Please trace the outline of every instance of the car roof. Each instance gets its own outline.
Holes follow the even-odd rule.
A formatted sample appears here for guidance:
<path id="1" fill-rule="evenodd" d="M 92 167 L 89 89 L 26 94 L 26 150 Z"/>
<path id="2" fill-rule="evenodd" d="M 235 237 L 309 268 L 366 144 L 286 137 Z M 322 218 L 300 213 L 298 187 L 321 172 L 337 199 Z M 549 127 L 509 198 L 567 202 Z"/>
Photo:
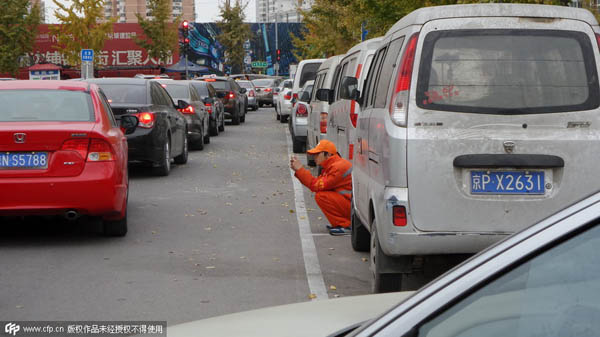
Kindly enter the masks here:
<path id="1" fill-rule="evenodd" d="M 363 50 L 377 49 L 381 43 L 383 39 L 383 37 L 376 37 L 378 38 L 373 38 L 362 42 L 354 46 L 346 52 L 345 56 L 349 56 L 354 53 L 358 51 Z"/>
<path id="2" fill-rule="evenodd" d="M 114 77 L 110 78 L 97 78 L 84 80 L 87 82 L 101 84 L 119 84 L 140 85 L 146 85 L 150 82 L 149 81 L 148 79 L 136 78 L 127 78 L 118 77 Z"/>
<path id="3" fill-rule="evenodd" d="M 45 89 L 68 90 L 75 90 L 88 91 L 90 86 L 89 83 L 84 82 L 72 81 L 50 80 L 18 80 L 14 81 L 0 81 L 0 89 L 4 90 L 9 89 Z"/>
<path id="4" fill-rule="evenodd" d="M 504 4 L 492 3 L 490 4 L 467 4 L 426 7 L 421 8 L 414 11 L 405 16 L 390 28 L 386 34 L 387 36 L 399 30 L 411 25 L 422 25 L 429 21 L 448 18 L 479 17 L 521 17 L 563 19 L 570 19 L 583 21 L 593 26 L 597 26 L 598 24 L 593 14 L 587 10 L 573 7 L 530 4 Z"/>

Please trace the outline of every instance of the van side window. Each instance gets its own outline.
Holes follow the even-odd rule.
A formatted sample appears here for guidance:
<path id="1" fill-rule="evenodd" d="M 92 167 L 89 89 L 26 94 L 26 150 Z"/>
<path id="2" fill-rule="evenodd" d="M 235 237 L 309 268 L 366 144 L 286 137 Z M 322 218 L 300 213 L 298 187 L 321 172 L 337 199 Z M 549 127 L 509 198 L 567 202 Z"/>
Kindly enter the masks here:
<path id="1" fill-rule="evenodd" d="M 381 63 L 381 60 L 386 51 L 386 47 L 384 47 L 377 52 L 371 68 L 370 68 L 367 80 L 367 85 L 365 91 L 365 95 L 366 95 L 364 100 L 365 106 L 369 107 L 373 107 L 374 97 L 374 88 Z"/>
<path id="2" fill-rule="evenodd" d="M 347 76 L 346 73 L 348 62 L 347 62 L 337 69 L 336 73 L 335 82 L 331 89 L 335 90 L 333 102 L 339 100 L 339 85 L 341 81 L 341 79 L 345 76 Z"/>
<path id="3" fill-rule="evenodd" d="M 388 92 L 390 87 L 390 82 L 392 75 L 396 73 L 398 58 L 403 43 L 404 37 L 401 37 L 391 42 L 389 46 L 388 51 L 383 62 L 381 74 L 377 86 L 374 107 L 377 108 L 384 108 L 386 105 Z"/>

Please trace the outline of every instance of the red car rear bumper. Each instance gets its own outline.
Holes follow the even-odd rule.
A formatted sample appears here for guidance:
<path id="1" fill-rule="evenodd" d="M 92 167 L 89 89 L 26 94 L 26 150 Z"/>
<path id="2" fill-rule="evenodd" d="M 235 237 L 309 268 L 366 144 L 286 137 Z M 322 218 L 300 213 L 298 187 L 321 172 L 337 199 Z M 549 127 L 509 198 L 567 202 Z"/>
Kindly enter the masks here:
<path id="1" fill-rule="evenodd" d="M 122 183 L 122 179 L 117 172 L 113 162 L 93 163 L 88 162 L 80 175 L 75 177 L 8 178 L 0 179 L 0 215 L 60 215 L 69 210 L 74 210 L 83 215 L 100 216 L 107 218 L 120 218 L 124 213 L 124 208 L 126 204 L 127 190 L 127 185 Z"/>

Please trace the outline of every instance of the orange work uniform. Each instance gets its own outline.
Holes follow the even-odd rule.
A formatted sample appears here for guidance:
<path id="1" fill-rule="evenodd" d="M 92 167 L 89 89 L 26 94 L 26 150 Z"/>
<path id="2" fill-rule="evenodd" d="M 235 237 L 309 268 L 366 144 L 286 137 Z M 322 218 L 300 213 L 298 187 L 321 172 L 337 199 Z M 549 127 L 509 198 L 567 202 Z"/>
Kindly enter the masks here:
<path id="1" fill-rule="evenodd" d="M 348 161 L 336 154 L 330 157 L 321 163 L 323 169 L 321 175 L 315 177 L 305 168 L 298 169 L 295 174 L 302 184 L 309 188 L 312 192 L 316 192 L 315 199 L 317 203 L 333 227 L 350 227 L 351 202 L 352 194 L 352 179 L 351 175 L 352 169 L 352 164 Z"/>

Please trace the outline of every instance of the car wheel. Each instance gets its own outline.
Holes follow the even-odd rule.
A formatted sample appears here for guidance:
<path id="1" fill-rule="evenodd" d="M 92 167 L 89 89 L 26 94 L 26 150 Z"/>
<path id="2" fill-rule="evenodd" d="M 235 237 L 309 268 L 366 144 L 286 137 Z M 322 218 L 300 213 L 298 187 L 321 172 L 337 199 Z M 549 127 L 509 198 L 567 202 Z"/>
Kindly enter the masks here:
<path id="1" fill-rule="evenodd" d="M 107 236 L 120 237 L 125 236 L 128 230 L 127 223 L 127 211 L 128 203 L 129 185 L 127 188 L 127 194 L 125 202 L 125 210 L 123 219 L 113 220 L 103 220 L 102 226 L 103 235 Z"/>
<path id="2" fill-rule="evenodd" d="M 288 116 L 285 116 L 281 115 L 280 118 L 280 123 L 286 123 L 288 119 Z"/>
<path id="3" fill-rule="evenodd" d="M 373 275 L 372 282 L 372 293 L 381 293 L 399 291 L 401 288 L 402 278 L 402 274 L 394 273 L 382 273 L 381 267 L 381 260 L 384 254 L 381 249 L 376 230 L 376 220 L 373 219 L 370 244 L 370 269 Z"/>
<path id="4" fill-rule="evenodd" d="M 276 114 L 276 120 L 280 120 L 281 116 L 277 113 Z"/>
<path id="5" fill-rule="evenodd" d="M 188 141 L 187 136 L 184 136 L 183 151 L 180 155 L 174 158 L 175 163 L 180 165 L 182 164 L 186 164 L 188 160 L 189 150 L 188 145 Z M 186 133 L 187 135 L 187 130 Z"/>
<path id="6" fill-rule="evenodd" d="M 214 123 L 212 120 L 210 123 L 210 136 L 218 136 L 219 132 L 219 129 L 217 125 L 217 121 L 215 119 Z"/>
<path id="7" fill-rule="evenodd" d="M 304 151 L 304 142 L 299 140 L 298 140 L 297 136 L 292 138 L 293 142 L 293 152 L 296 153 L 303 153 Z"/>
<path id="8" fill-rule="evenodd" d="M 351 229 L 352 227 L 351 236 L 351 241 L 352 247 L 355 251 L 362 252 L 368 252 L 370 245 L 370 239 L 371 239 L 369 231 L 363 225 L 358 217 L 355 212 L 354 205 L 351 208 Z"/>
<path id="9" fill-rule="evenodd" d="M 239 125 L 240 123 L 240 112 L 238 108 L 233 114 L 232 117 L 232 124 L 235 125 Z"/>
<path id="10" fill-rule="evenodd" d="M 261 109 L 263 107 L 263 103 L 259 103 L 258 105 Z"/>
<path id="11" fill-rule="evenodd" d="M 170 140 L 168 136 L 167 135 L 163 148 L 161 161 L 158 166 L 154 168 L 154 173 L 159 176 L 168 176 L 170 172 L 171 167 L 170 160 Z"/>
<path id="12" fill-rule="evenodd" d="M 221 121 L 220 125 L 218 129 L 219 129 L 219 132 L 223 132 L 225 129 L 225 123 L 223 115 L 221 115 Z"/>

